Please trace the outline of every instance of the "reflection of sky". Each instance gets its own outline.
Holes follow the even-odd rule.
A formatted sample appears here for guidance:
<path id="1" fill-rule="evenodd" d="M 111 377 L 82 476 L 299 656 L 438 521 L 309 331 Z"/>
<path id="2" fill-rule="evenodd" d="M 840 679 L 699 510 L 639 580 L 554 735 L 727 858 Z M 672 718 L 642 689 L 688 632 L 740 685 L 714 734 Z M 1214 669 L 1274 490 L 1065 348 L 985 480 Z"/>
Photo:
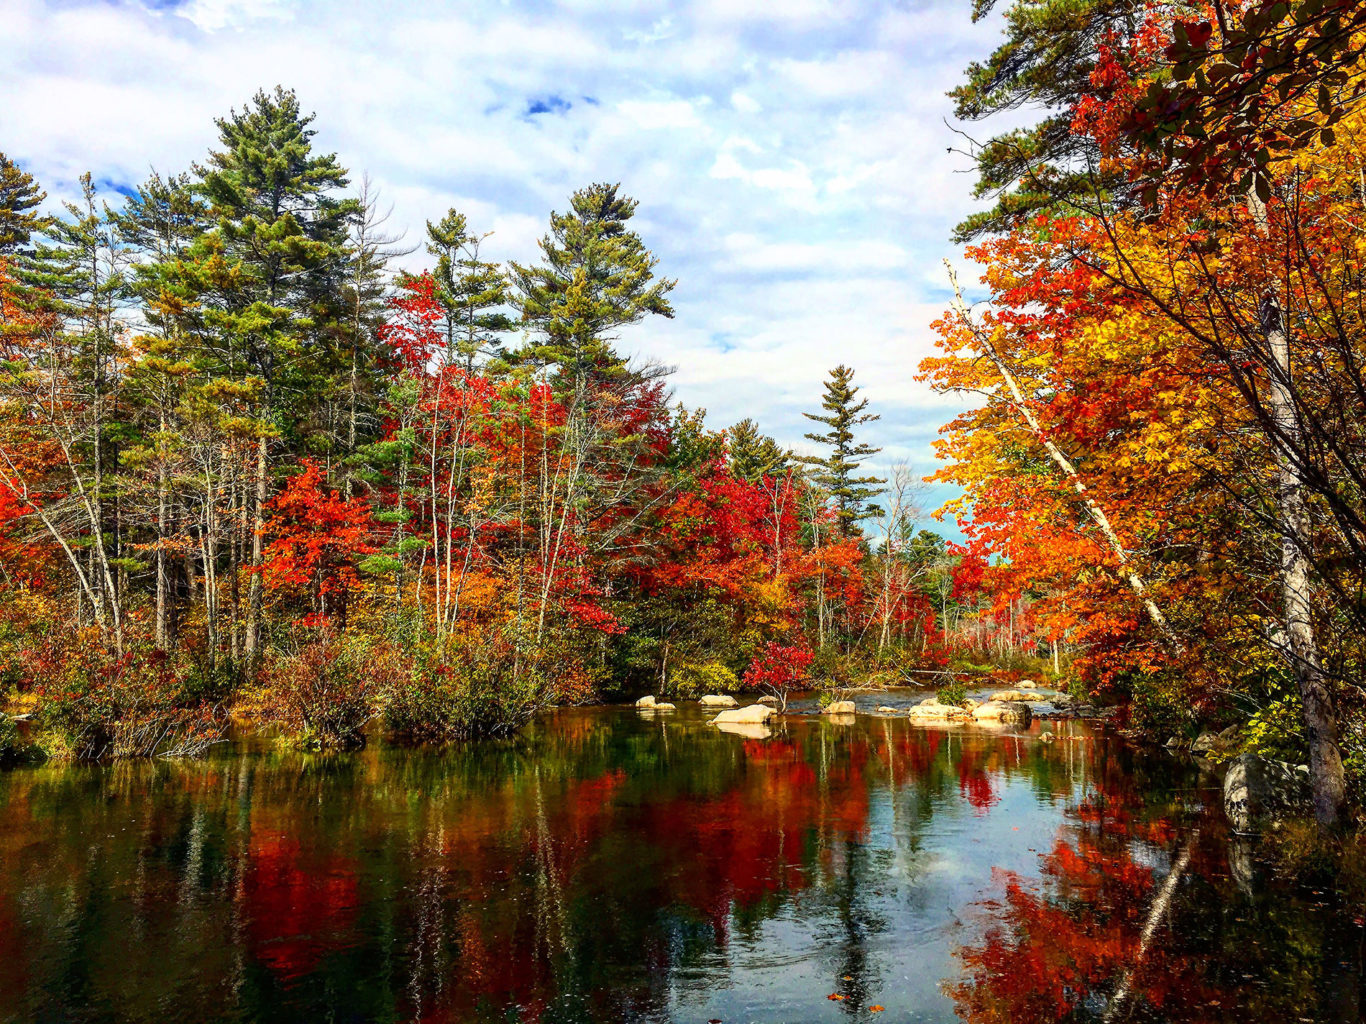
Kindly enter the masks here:
<path id="1" fill-rule="evenodd" d="M 979 940 L 983 918 L 978 903 L 1002 896 L 1004 872 L 1015 873 L 1027 888 L 1038 888 L 1040 860 L 1069 826 L 1064 810 L 1084 794 L 1087 777 L 1082 750 L 1075 759 L 1069 799 L 1040 793 L 1028 767 L 1031 752 L 1040 749 L 1037 740 L 1009 732 L 992 735 L 988 743 L 1019 744 L 1020 760 L 1006 775 L 998 765 L 986 767 L 996 801 L 986 808 L 975 808 L 954 786 L 929 796 L 933 811 L 919 818 L 917 787 L 928 780 L 910 778 L 894 790 L 875 759 L 865 766 L 864 777 L 871 789 L 866 841 L 855 886 L 859 919 L 879 924 L 865 933 L 861 947 L 869 959 L 865 976 L 871 982 L 865 1003 L 886 1005 L 888 1020 L 953 1021 L 954 1005 L 943 990 L 961 977 L 955 948 Z M 735 936 L 728 947 L 713 952 L 706 962 L 675 976 L 677 1019 L 838 1021 L 847 1017 L 843 1005 L 812 994 L 824 978 L 825 993 L 841 991 L 841 942 L 845 937 L 833 908 L 835 879 L 824 877 L 819 888 L 795 895 L 751 937 Z M 975 748 L 983 734 L 968 728 L 947 730 L 941 755 L 955 762 L 965 737 Z M 1068 723 L 1049 723 L 1062 736 L 1087 734 Z"/>
<path id="2" fill-rule="evenodd" d="M 415 240 L 424 220 L 457 205 L 477 230 L 493 230 L 486 252 L 494 258 L 531 259 L 550 210 L 563 207 L 569 191 L 595 180 L 618 180 L 641 201 L 638 228 L 660 258 L 659 272 L 678 279 L 675 320 L 640 325 L 621 338 L 625 349 L 677 366 L 678 399 L 707 409 L 713 427 L 751 415 L 786 445 L 800 445 L 829 367 L 851 363 L 881 419 L 868 429 L 885 465 L 906 458 L 923 474 L 933 465 L 928 444 L 962 399 L 935 397 L 913 379 L 916 365 L 933 347 L 928 325 L 947 304 L 943 266 L 951 227 L 973 207 L 966 160 L 947 151 L 965 143 L 944 124 L 952 109 L 945 95 L 969 60 L 983 58 L 999 37 L 996 23 L 973 26 L 960 0 L 906 0 L 881 5 L 819 0 L 704 0 L 683 6 L 657 2 L 374 5 L 348 0 L 118 0 L 6 0 L 6 61 L 0 64 L 0 138 L 10 155 L 34 170 L 56 198 L 71 196 L 78 173 L 89 168 L 107 191 L 124 190 L 154 166 L 165 173 L 186 168 L 214 143 L 212 121 L 264 86 L 289 85 L 318 116 L 317 145 L 373 179 L 394 209 L 391 224 Z"/>

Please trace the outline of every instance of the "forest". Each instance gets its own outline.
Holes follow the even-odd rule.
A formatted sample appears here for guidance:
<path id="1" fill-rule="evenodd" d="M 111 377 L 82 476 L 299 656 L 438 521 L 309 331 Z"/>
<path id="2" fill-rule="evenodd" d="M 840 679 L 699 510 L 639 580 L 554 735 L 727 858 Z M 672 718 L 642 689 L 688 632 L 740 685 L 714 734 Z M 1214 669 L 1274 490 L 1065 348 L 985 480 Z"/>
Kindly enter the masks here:
<path id="1" fill-rule="evenodd" d="M 511 731 L 542 707 L 647 691 L 673 695 L 765 687 L 778 693 L 817 676 L 841 687 L 945 663 L 941 615 L 968 603 L 955 589 L 956 556 L 936 533 L 916 528 L 915 481 L 903 466 L 889 483 L 861 466 L 877 453 L 858 433 L 873 418 L 848 366 L 831 370 L 809 437 L 823 454 L 799 460 L 748 420 L 714 431 L 700 411 L 671 405 L 667 368 L 623 356 L 632 326 L 672 314 L 669 280 L 630 223 L 637 204 L 613 184 L 589 184 L 552 216 L 535 260 L 501 266 L 480 256 L 484 236 L 455 209 L 426 224 L 422 273 L 394 271 L 394 260 L 415 250 L 386 232 L 377 192 L 313 146 L 314 127 L 293 93 L 277 87 L 216 122 L 219 146 L 185 174 L 152 176 L 128 196 L 101 197 L 87 174 L 80 202 L 49 218 L 39 182 L 11 160 L 1 164 L 0 292 L 5 360 L 0 378 L 0 632 L 6 689 L 33 703 L 49 752 L 88 758 L 191 751 L 216 738 L 233 715 L 277 726 L 309 745 L 352 746 L 376 717 L 392 735 L 431 740 Z"/>
<path id="2" fill-rule="evenodd" d="M 1240 748 L 1309 764 L 1319 824 L 1336 829 L 1352 814 L 1366 769 L 1362 685 L 1366 639 L 1366 285 L 1365 9 L 1344 0 L 1173 5 L 1144 0 L 1011 5 L 1003 43 L 952 94 L 967 128 L 1007 111 L 1042 111 L 1034 124 L 968 143 L 984 207 L 958 228 L 969 263 L 947 269 L 952 301 L 936 325 L 940 354 L 906 370 L 965 409 L 943 428 L 934 479 L 962 491 L 940 514 L 957 517 L 966 543 L 947 543 L 921 506 L 923 467 L 880 467 L 862 428 L 876 416 L 847 365 L 813 381 L 807 455 L 791 452 L 750 419 L 720 429 L 672 399 L 667 368 L 629 355 L 653 318 L 672 317 L 672 280 L 631 223 L 638 204 L 616 183 L 592 183 L 570 195 L 525 263 L 487 260 L 480 227 L 455 210 L 433 211 L 420 240 L 391 233 L 379 189 L 315 146 L 313 120 L 292 91 L 276 86 L 221 117 L 203 162 L 108 195 L 85 175 L 80 200 L 51 215 L 43 187 L 19 162 L 0 156 L 0 683 L 35 729 L 0 720 L 0 749 L 12 756 L 133 757 L 202 750 L 236 719 L 269 725 L 306 746 L 355 746 L 376 721 L 391 736 L 424 742 L 512 732 L 542 707 L 631 697 L 816 688 L 833 697 L 860 688 L 1028 674 L 1114 708 L 1133 734 L 1162 740 L 1230 729 Z"/>

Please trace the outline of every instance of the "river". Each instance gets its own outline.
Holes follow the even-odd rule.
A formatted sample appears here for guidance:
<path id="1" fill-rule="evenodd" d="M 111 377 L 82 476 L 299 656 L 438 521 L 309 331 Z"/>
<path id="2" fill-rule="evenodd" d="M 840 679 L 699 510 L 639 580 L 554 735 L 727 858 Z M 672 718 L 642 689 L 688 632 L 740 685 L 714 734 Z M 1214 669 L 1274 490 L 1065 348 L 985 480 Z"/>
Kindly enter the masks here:
<path id="1" fill-rule="evenodd" d="M 330 1021 L 981 1021 L 1356 1021 L 1361 1007 L 1361 913 L 1334 906 L 1328 894 L 1276 888 L 1223 827 L 1216 780 L 1189 761 L 1133 748 L 1080 722 L 1036 722 L 1027 729 L 931 728 L 888 715 L 833 721 L 814 714 L 786 715 L 776 725 L 723 733 L 693 704 L 665 714 L 618 707 L 566 709 L 541 715 L 517 738 L 432 751 L 374 743 L 355 754 L 303 754 L 260 737 L 235 739 L 201 760 L 19 768 L 0 774 L 0 1022 Z"/>

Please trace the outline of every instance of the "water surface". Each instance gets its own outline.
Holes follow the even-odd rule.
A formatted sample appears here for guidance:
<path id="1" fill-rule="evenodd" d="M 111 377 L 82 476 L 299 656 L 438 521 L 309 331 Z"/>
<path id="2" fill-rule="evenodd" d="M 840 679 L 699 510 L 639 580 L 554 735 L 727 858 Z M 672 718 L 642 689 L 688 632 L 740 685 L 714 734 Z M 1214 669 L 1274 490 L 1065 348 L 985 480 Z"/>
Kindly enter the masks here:
<path id="1" fill-rule="evenodd" d="M 567 709 L 544 715 L 515 740 L 420 752 L 375 743 L 357 754 L 308 755 L 242 740 L 200 761 L 19 769 L 0 775 L 0 1021 L 952 1021 L 1349 1021 L 1361 1006 L 1361 927 L 1324 895 L 1273 890 L 1222 827 L 1215 779 L 1165 754 L 1140 754 L 1078 723 L 1037 723 L 1027 730 L 933 729 L 891 717 L 786 717 L 779 726 L 724 733 L 689 705 L 670 715 L 623 708 Z"/>

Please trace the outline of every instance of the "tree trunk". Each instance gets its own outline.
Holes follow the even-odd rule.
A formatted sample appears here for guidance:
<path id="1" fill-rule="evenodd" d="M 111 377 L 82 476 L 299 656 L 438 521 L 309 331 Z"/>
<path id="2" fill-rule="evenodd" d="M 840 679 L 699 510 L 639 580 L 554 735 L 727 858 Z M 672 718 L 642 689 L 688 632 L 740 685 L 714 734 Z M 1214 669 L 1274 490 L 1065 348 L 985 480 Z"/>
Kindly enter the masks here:
<path id="1" fill-rule="evenodd" d="M 267 440 L 263 435 L 258 441 L 256 468 L 256 481 L 253 523 L 251 573 L 249 584 L 246 635 L 244 643 L 244 657 L 248 667 L 255 663 L 258 655 L 260 618 L 262 603 L 262 581 L 264 508 L 267 498 Z"/>
<path id="2" fill-rule="evenodd" d="M 1299 424 L 1289 384 L 1291 371 L 1288 333 L 1278 300 L 1270 291 L 1260 303 L 1259 315 L 1272 364 L 1267 398 L 1282 443 L 1277 444 L 1279 526 L 1281 534 L 1281 575 L 1286 645 L 1301 699 L 1309 757 L 1310 778 L 1316 819 L 1321 828 L 1334 831 L 1341 823 L 1346 797 L 1344 774 L 1338 736 L 1338 724 L 1332 696 L 1323 672 L 1312 621 L 1311 560 L 1312 542 L 1303 482 L 1291 452 L 1299 450 Z"/>

